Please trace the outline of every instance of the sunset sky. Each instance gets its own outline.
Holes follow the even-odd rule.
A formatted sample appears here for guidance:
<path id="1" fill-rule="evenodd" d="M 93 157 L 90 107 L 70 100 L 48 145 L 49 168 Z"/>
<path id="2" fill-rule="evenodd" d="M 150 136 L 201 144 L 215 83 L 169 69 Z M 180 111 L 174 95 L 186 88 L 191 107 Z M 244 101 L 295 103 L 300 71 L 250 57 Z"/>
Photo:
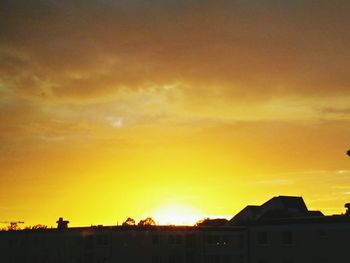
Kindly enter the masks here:
<path id="1" fill-rule="evenodd" d="M 301 195 L 310 209 L 319 209 L 326 214 L 345 212 L 344 204 L 350 201 L 350 160 L 345 153 L 350 147 L 350 1 L 248 0 L 100 0 L 54 1 L 3 0 L 0 4 L 0 220 L 24 220 L 27 226 L 42 223 L 53 227 L 59 215 L 70 220 L 72 226 L 98 224 L 121 224 L 129 215 L 138 220 L 152 215 L 158 223 L 192 223 L 204 217 L 230 217 L 249 204 L 259 204 L 276 195 Z"/>

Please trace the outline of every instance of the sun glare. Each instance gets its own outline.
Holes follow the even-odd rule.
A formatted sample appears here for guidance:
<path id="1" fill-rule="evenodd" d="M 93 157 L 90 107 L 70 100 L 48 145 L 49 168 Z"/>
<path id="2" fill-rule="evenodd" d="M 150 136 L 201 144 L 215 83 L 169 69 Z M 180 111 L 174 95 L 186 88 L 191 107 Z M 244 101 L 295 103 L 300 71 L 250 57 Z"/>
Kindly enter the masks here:
<path id="1" fill-rule="evenodd" d="M 158 225 L 194 225 L 198 220 L 202 219 L 203 216 L 196 210 L 190 207 L 181 205 L 176 205 L 170 204 L 172 205 L 165 205 L 156 210 L 154 214 L 154 217 Z"/>

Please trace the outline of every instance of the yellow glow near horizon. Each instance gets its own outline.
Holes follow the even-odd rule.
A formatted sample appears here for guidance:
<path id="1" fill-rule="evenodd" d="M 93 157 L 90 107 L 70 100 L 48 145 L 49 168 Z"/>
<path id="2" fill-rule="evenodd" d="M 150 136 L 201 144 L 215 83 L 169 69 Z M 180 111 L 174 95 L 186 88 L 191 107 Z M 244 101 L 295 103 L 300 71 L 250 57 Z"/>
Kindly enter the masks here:
<path id="1" fill-rule="evenodd" d="M 155 211 L 154 216 L 156 222 L 160 225 L 193 225 L 198 221 L 204 217 L 199 212 L 199 211 L 187 206 L 176 204 L 169 204 L 161 207 Z"/>

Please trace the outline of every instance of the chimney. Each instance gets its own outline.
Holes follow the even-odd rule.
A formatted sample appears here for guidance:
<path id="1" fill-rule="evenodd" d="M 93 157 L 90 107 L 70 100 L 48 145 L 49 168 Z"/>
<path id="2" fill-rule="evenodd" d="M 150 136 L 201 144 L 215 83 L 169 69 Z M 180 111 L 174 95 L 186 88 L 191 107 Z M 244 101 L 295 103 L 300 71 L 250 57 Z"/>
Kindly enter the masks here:
<path id="1" fill-rule="evenodd" d="M 62 217 L 61 216 L 57 222 L 56 220 L 57 225 L 57 229 L 62 231 L 68 229 L 68 225 L 69 221 L 65 220 L 64 221 Z"/>

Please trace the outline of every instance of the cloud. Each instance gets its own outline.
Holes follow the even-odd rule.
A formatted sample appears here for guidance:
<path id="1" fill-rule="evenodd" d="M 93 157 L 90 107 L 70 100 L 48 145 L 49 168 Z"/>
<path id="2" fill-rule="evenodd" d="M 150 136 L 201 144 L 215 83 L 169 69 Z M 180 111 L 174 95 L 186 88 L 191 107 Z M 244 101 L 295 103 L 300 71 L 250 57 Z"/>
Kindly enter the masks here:
<path id="1" fill-rule="evenodd" d="M 138 125 L 150 127 L 159 126 L 179 127 L 197 132 L 207 131 L 218 125 L 216 132 L 232 139 L 232 134 L 247 141 L 260 140 L 252 131 L 264 138 L 263 145 L 271 145 L 273 139 L 283 143 L 292 137 L 306 143 L 310 140 L 314 146 L 319 138 L 326 139 L 326 145 L 331 148 L 330 137 L 321 131 L 317 138 L 312 136 L 317 132 L 312 125 L 319 127 L 340 138 L 346 138 L 347 120 L 337 123 L 329 121 L 333 116 L 327 117 L 324 123 L 318 120 L 326 117 L 317 109 L 329 107 L 325 110 L 332 116 L 335 110 L 347 110 L 347 102 L 350 95 L 348 70 L 350 61 L 348 47 L 349 4 L 344 1 L 319 1 L 315 3 L 300 1 L 207 1 L 36 1 L 5 1 L 1 3 L 4 13 L 0 18 L 0 28 L 2 35 L 0 42 L 0 71 L 1 135 L 6 144 L 19 138 L 64 138 L 65 142 L 71 136 L 80 138 L 106 136 L 108 129 L 121 128 L 120 132 Z M 290 121 L 307 121 L 308 125 L 290 126 Z M 341 108 L 337 108 L 339 98 L 344 98 Z"/>
<path id="2" fill-rule="evenodd" d="M 327 107 L 323 109 L 322 108 L 322 113 L 329 114 L 334 114 L 338 115 L 336 114 L 343 115 L 349 115 L 350 113 L 350 108 L 335 108 Z"/>
<path id="3" fill-rule="evenodd" d="M 5 62 L 0 70 L 2 84 L 30 96 L 43 96 L 83 98 L 110 96 L 123 88 L 134 90 L 142 88 L 149 83 L 164 85 L 175 82 L 180 82 L 191 87 L 187 95 L 204 93 L 217 94 L 235 100 L 243 98 L 247 100 L 294 95 L 316 96 L 349 95 L 348 82 L 349 54 L 347 46 L 349 39 L 348 31 L 350 4 L 344 1 L 320 1 L 316 3 L 300 1 L 269 1 L 262 3 L 258 1 L 158 1 L 77 1 L 73 3 L 68 1 L 4 1 L 3 5 L 5 12 L 0 21 L 2 37 L 0 44 L 0 58 Z"/>
<path id="4" fill-rule="evenodd" d="M 107 119 L 112 127 L 117 128 L 122 128 L 124 125 L 124 121 L 122 117 L 108 117 Z"/>

